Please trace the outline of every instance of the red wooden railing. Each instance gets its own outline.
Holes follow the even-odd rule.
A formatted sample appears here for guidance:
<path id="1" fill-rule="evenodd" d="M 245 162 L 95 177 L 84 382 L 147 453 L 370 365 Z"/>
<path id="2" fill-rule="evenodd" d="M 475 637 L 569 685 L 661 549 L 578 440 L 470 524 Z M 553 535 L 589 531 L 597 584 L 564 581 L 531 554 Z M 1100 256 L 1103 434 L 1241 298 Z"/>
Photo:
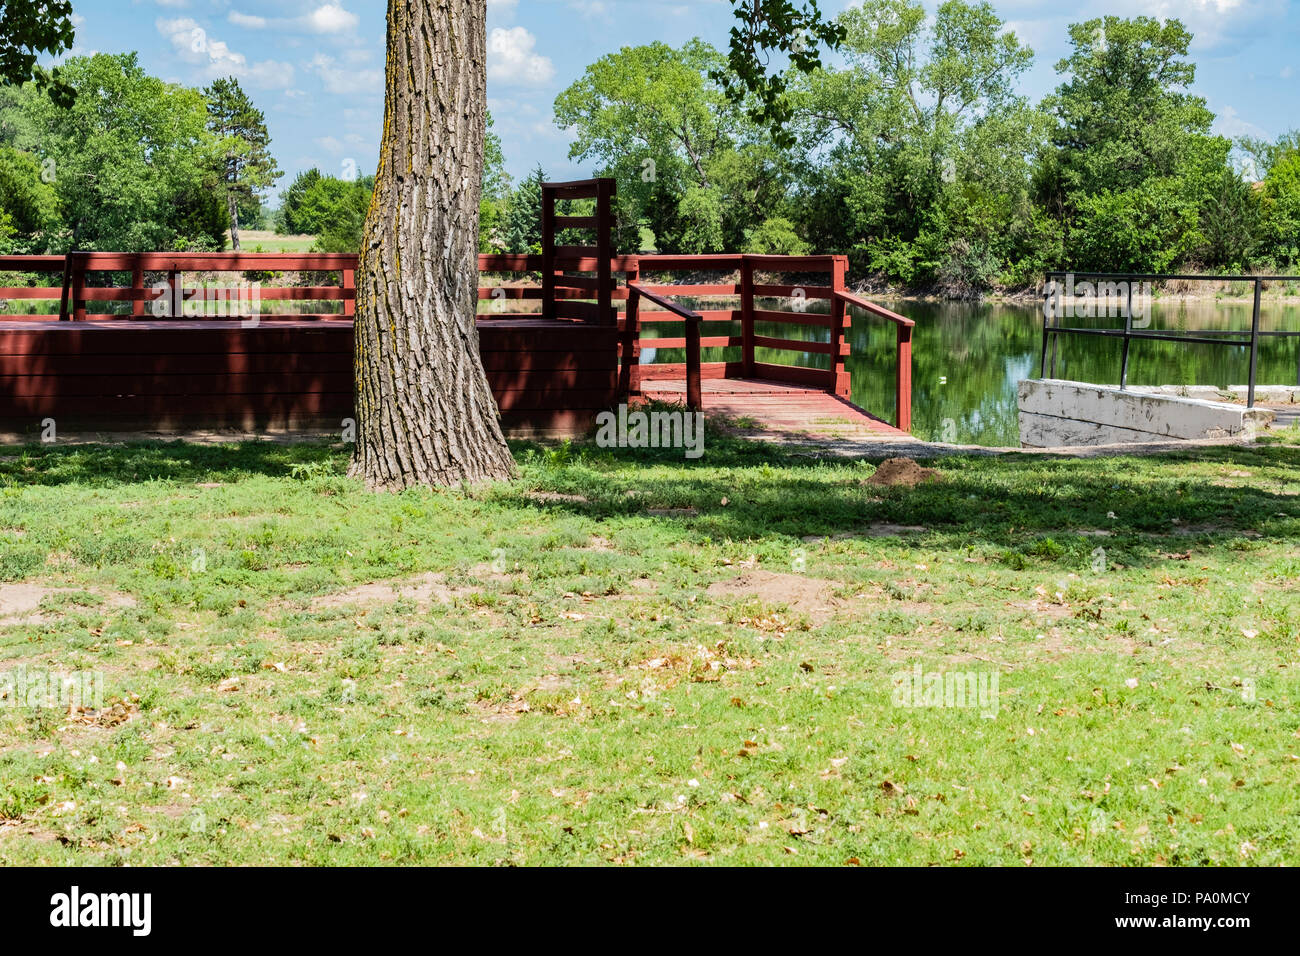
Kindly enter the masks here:
<path id="1" fill-rule="evenodd" d="M 352 317 L 355 312 L 355 279 L 358 256 L 345 254 L 214 253 L 135 253 L 79 252 L 65 256 L 0 256 L 0 271 L 63 275 L 61 287 L 0 287 L 0 300 L 60 300 L 60 320 L 84 321 L 93 316 L 100 318 L 143 319 L 154 317 L 152 302 L 174 297 L 178 289 L 183 300 L 190 300 L 203 290 L 200 286 L 184 286 L 184 273 L 219 274 L 258 272 L 338 272 L 339 286 L 263 286 L 258 290 L 263 301 L 342 301 L 340 313 L 261 313 L 264 318 L 322 319 Z M 87 282 L 90 275 L 122 272 L 132 274 L 131 286 L 97 286 Z M 131 314 L 90 312 L 90 302 L 131 302 Z M 166 275 L 169 291 L 160 291 L 146 283 L 146 273 Z M 21 315 L 4 312 L 5 319 L 51 319 L 50 315 Z M 181 317 L 171 315 L 173 302 L 166 302 L 169 319 Z"/>
<path id="2" fill-rule="evenodd" d="M 627 301 L 627 311 L 611 310 L 609 321 L 619 324 L 620 394 L 639 395 L 646 374 L 687 376 L 689 397 L 700 395 L 700 378 L 750 377 L 815 387 L 849 399 L 851 382 L 844 361 L 850 350 L 843 333 L 850 325 L 849 306 L 897 326 L 896 427 L 909 431 L 911 418 L 911 321 L 845 290 L 847 260 L 844 256 L 682 255 L 613 256 L 607 260 L 586 254 L 587 250 L 557 246 L 549 264 L 539 255 L 479 255 L 480 274 L 540 274 L 547 266 L 559 273 L 600 273 L 610 275 L 609 302 Z M 0 319 L 51 320 L 54 316 L 13 314 L 6 309 L 11 301 L 62 300 L 60 319 L 73 321 L 153 318 L 153 301 L 180 288 L 183 300 L 191 299 L 203 286 L 186 284 L 186 274 L 281 272 L 337 273 L 337 286 L 260 285 L 261 304 L 285 301 L 337 302 L 339 311 L 300 313 L 261 311 L 260 320 L 349 320 L 355 315 L 357 255 L 315 253 L 88 253 L 59 256 L 0 256 L 0 271 L 59 275 L 62 285 L 0 287 Z M 542 317 L 547 289 L 529 277 L 523 283 L 480 285 L 478 299 L 499 303 L 479 316 L 484 321 Z M 576 309 L 559 309 L 573 320 L 606 324 L 598 304 L 579 308 L 604 296 L 582 276 L 567 275 L 552 285 L 553 300 L 570 301 Z M 830 356 L 828 369 L 756 360 L 756 349 Z M 648 282 L 645 276 L 684 273 L 738 274 L 739 281 L 681 284 Z M 829 331 L 825 341 L 756 334 L 759 322 Z M 777 285 L 758 282 L 763 274 L 820 273 L 828 277 L 825 285 Z M 687 350 L 687 362 L 640 364 L 644 348 Z M 690 310 L 671 302 L 670 296 L 731 299 L 730 307 Z M 740 346 L 740 362 L 700 362 L 700 349 Z M 641 337 L 646 327 L 686 321 L 685 337 Z M 128 273 L 133 277 L 130 286 L 100 286 L 91 279 L 106 273 Z M 740 321 L 740 334 L 702 334 L 701 325 Z M 90 303 L 131 302 L 130 314 L 91 312 Z M 792 310 L 759 309 L 757 300 L 772 298 L 793 302 Z M 801 311 L 809 300 L 829 302 L 829 314 Z M 160 292 L 145 281 L 150 273 L 166 277 L 168 290 Z M 502 311 L 536 301 L 537 311 Z M 641 309 L 641 297 L 657 309 Z"/>
<path id="3" fill-rule="evenodd" d="M 694 411 L 702 410 L 701 355 L 701 325 L 703 318 L 700 314 L 645 288 L 638 281 L 628 281 L 629 296 L 626 317 L 626 327 L 637 328 L 640 314 L 639 303 L 642 296 L 685 322 L 686 378 L 687 407 Z"/>
<path id="4" fill-rule="evenodd" d="M 858 307 L 873 315 L 893 322 L 897 329 L 896 413 L 896 428 L 910 432 L 911 424 L 912 360 L 912 331 L 916 322 L 853 294 L 841 290 L 835 293 L 835 300 L 840 310 L 846 305 Z"/>

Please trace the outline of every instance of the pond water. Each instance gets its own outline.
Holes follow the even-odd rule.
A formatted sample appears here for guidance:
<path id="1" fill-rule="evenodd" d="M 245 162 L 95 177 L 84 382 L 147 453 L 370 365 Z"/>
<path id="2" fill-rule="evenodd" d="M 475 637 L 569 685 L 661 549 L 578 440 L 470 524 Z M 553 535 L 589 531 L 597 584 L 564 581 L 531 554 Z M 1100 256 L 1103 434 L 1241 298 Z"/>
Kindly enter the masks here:
<path id="1" fill-rule="evenodd" d="M 913 434 L 924 439 L 993 446 L 1018 445 L 1017 382 L 1040 375 L 1043 313 L 1040 306 L 899 301 L 881 303 L 916 322 L 913 338 Z M 1223 387 L 1247 383 L 1249 348 L 1134 340 L 1131 348 L 1129 385 L 1193 384 Z M 847 334 L 853 349 L 845 364 L 852 377 L 852 401 L 871 413 L 892 422 L 894 416 L 895 334 L 894 325 L 857 313 Z M 1171 300 L 1153 305 L 1149 330 L 1250 330 L 1251 306 L 1247 301 Z M 1059 337 L 1056 377 L 1100 383 L 1119 384 L 1122 342 L 1096 336 Z M 1288 386 L 1297 382 L 1300 338 L 1262 338 L 1258 383 Z M 1265 330 L 1300 330 L 1300 307 L 1265 300 L 1260 326 Z M 827 368 L 827 356 L 757 349 L 757 361 Z M 827 330 L 757 323 L 757 335 L 827 341 Z M 740 360 L 740 348 L 704 350 L 704 361 Z M 1069 325 L 1122 328 L 1123 319 L 1068 319 Z M 660 350 L 655 362 L 685 361 L 682 350 Z M 681 336 L 681 326 L 660 326 L 650 335 Z M 726 334 L 723 322 L 704 325 L 705 336 Z M 760 303 L 758 308 L 786 310 L 785 302 Z M 809 303 L 808 311 L 826 311 L 825 303 Z M 708 308 L 702 301 L 691 307 Z M 732 334 L 741 334 L 736 322 Z"/>

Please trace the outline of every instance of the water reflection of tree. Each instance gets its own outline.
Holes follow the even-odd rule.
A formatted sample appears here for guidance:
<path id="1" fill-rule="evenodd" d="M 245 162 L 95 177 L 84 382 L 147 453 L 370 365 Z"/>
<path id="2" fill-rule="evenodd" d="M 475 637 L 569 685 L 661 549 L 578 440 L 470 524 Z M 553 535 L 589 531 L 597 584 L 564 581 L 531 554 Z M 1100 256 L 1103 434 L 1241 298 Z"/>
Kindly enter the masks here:
<path id="1" fill-rule="evenodd" d="M 1042 314 L 1035 306 L 907 302 L 895 308 L 915 321 L 913 377 L 913 432 L 928 439 L 950 438 L 962 443 L 1006 445 L 1018 442 L 1016 385 L 1020 379 L 1039 375 Z M 1247 381 L 1248 349 L 1146 341 L 1132 345 L 1129 382 L 1136 385 L 1176 384 L 1231 385 Z M 860 318 L 850 332 L 854 350 L 846 365 L 853 374 L 854 402 L 886 418 L 893 408 L 894 337 L 892 329 Z M 1117 383 L 1120 375 L 1121 343 L 1097 337 L 1071 336 L 1060 341 L 1056 375 L 1086 381 Z M 1250 329 L 1250 304 L 1237 303 L 1157 303 L 1150 328 L 1160 330 Z M 1297 339 L 1266 339 L 1261 342 L 1259 383 L 1290 384 L 1297 379 Z M 1300 329 L 1300 309 L 1267 304 L 1262 328 Z M 1122 327 L 1122 319 L 1071 319 L 1080 326 Z"/>

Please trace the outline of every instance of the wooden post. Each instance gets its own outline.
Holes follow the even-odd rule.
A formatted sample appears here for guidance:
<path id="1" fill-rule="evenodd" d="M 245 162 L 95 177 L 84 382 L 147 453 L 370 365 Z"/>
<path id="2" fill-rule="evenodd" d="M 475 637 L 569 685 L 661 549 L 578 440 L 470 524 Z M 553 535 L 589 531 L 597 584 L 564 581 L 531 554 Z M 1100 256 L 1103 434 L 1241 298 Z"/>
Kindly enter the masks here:
<path id="1" fill-rule="evenodd" d="M 181 273 L 173 269 L 168 272 L 169 299 L 166 313 L 169 318 L 181 318 L 183 314 L 183 308 L 179 308 L 183 295 L 183 289 L 180 284 L 182 282 Z"/>
<path id="2" fill-rule="evenodd" d="M 544 319 L 555 320 L 557 316 L 555 293 L 555 222 L 555 191 L 543 185 L 542 190 L 541 228 L 542 236 L 542 315 Z"/>
<path id="3" fill-rule="evenodd" d="M 74 253 L 73 257 L 72 276 L 72 304 L 74 321 L 85 321 L 87 317 L 87 305 L 85 297 L 85 285 L 86 259 L 84 253 Z"/>
<path id="4" fill-rule="evenodd" d="M 355 292 L 356 288 L 356 269 L 343 269 L 342 274 L 342 289 L 353 294 L 349 297 L 345 297 L 343 303 L 343 315 L 350 318 L 355 318 L 356 310 Z"/>
<path id="5" fill-rule="evenodd" d="M 910 432 L 912 413 L 912 326 L 900 324 L 897 328 L 897 377 L 896 400 L 896 427 L 901 431 Z"/>
<path id="6" fill-rule="evenodd" d="M 612 200 L 615 193 L 615 180 L 607 178 L 597 179 L 596 213 L 597 223 L 597 274 L 599 287 L 597 291 L 598 317 L 598 324 L 617 323 L 617 316 L 613 314 L 612 290 L 613 286 L 612 267 Z"/>
<path id="7" fill-rule="evenodd" d="M 742 332 L 742 377 L 753 378 L 755 362 L 754 351 L 754 296 L 753 263 L 746 254 L 742 257 L 741 274 L 741 310 Z"/>
<path id="8" fill-rule="evenodd" d="M 847 399 L 851 396 L 845 393 L 848 389 L 841 390 L 839 386 L 841 375 L 844 371 L 844 356 L 841 354 L 846 313 L 846 305 L 843 300 L 833 296 L 831 304 L 830 355 L 829 367 L 830 371 L 829 388 L 830 393 Z M 832 260 L 832 289 L 837 292 L 846 290 L 846 282 L 848 262 L 846 256 L 834 256 Z"/>
<path id="9" fill-rule="evenodd" d="M 639 364 L 640 344 L 640 318 L 639 307 L 640 293 L 631 285 L 639 280 L 639 264 L 629 269 L 626 275 L 628 290 L 627 308 L 625 313 L 623 333 L 620 337 L 622 360 L 619 383 L 619 393 L 624 399 L 641 395 L 641 372 Z"/>
<path id="10" fill-rule="evenodd" d="M 59 321 L 70 321 L 70 305 L 72 266 L 74 254 L 70 251 L 64 255 L 64 263 L 60 304 Z"/>
<path id="11" fill-rule="evenodd" d="M 144 290 L 144 272 L 141 258 L 137 256 L 134 260 L 132 275 L 132 318 L 142 318 L 145 313 Z"/>
<path id="12" fill-rule="evenodd" d="M 692 411 L 702 411 L 701 354 L 701 321 L 697 318 L 686 319 L 685 328 L 686 354 L 686 382 L 687 406 Z"/>

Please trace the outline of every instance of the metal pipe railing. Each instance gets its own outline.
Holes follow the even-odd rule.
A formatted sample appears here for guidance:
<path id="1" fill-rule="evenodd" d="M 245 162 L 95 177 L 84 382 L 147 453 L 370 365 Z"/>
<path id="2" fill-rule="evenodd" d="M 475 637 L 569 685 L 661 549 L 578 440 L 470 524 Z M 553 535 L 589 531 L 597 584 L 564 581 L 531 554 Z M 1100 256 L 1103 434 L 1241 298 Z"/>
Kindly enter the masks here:
<path id="1" fill-rule="evenodd" d="M 1250 348 L 1246 406 L 1254 408 L 1257 383 L 1260 339 L 1271 337 L 1300 337 L 1300 330 L 1261 330 L 1262 289 L 1265 282 L 1300 282 L 1300 276 L 1219 276 L 1170 274 L 1103 273 L 1053 271 L 1046 273 L 1045 301 L 1040 371 L 1040 377 L 1048 378 L 1050 345 L 1050 377 L 1056 378 L 1059 335 L 1089 335 L 1122 339 L 1120 388 L 1127 390 L 1132 342 L 1136 340 L 1160 341 Z M 1253 302 L 1250 330 L 1198 330 L 1191 334 L 1134 329 L 1133 282 L 1162 282 L 1164 281 L 1250 282 L 1253 286 Z M 1047 304 L 1057 292 L 1056 279 L 1076 276 L 1125 284 L 1124 328 L 1118 329 L 1069 327 L 1061 325 L 1062 311 L 1049 308 Z M 1298 356 L 1296 384 L 1300 384 L 1300 354 Z"/>

